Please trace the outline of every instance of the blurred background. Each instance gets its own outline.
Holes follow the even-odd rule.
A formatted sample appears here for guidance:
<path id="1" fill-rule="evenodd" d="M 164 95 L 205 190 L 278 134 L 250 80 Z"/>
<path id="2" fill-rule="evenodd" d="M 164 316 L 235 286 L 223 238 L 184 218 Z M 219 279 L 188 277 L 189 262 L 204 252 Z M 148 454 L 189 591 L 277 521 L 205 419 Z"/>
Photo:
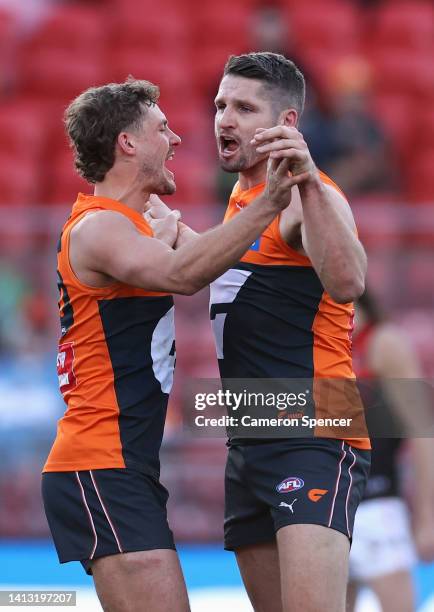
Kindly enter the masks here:
<path id="1" fill-rule="evenodd" d="M 369 256 L 369 283 L 382 305 L 408 335 L 421 361 L 425 377 L 434 377 L 434 2 L 421 0 L 316 0 L 261 3 L 255 0 L 221 0 L 209 3 L 196 0 L 25 0 L 0 0 L 0 585 L 92 585 L 79 567 L 58 567 L 41 506 L 39 473 L 55 434 L 56 422 L 65 409 L 57 388 L 55 357 L 59 327 L 56 306 L 55 243 L 78 191 L 91 193 L 91 188 L 75 174 L 71 154 L 63 131 L 62 114 L 69 101 L 89 86 L 124 80 L 129 74 L 155 82 L 162 88 L 160 105 L 183 142 L 171 167 L 176 174 L 177 192 L 168 203 L 182 209 L 185 221 L 200 231 L 220 221 L 236 176 L 218 171 L 213 133 L 214 98 L 227 55 L 257 50 L 280 51 L 297 63 L 307 77 L 307 104 L 301 127 L 317 165 L 340 185 L 351 201 L 361 237 Z M 207 314 L 208 291 L 191 298 L 177 298 L 177 369 L 162 457 L 164 483 L 171 492 L 169 514 L 180 548 L 189 586 L 194 594 L 195 610 L 214 610 L 204 593 L 212 588 L 216 609 L 248 609 L 231 553 L 220 553 L 222 539 L 224 439 L 191 439 L 181 427 L 186 378 L 218 376 Z M 418 566 L 419 605 L 433 610 L 434 568 Z M 377 609 L 367 594 L 358 609 Z M 98 608 L 90 594 L 84 609 Z"/>

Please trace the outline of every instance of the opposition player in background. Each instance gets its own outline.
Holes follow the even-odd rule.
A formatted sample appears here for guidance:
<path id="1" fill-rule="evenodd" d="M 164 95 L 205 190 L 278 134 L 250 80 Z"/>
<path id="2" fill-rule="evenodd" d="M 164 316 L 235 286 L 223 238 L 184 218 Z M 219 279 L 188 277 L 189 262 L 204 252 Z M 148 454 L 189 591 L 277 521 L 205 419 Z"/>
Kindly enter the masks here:
<path id="1" fill-rule="evenodd" d="M 215 127 L 220 163 L 224 170 L 239 174 L 225 217 L 225 223 L 234 222 L 265 190 L 267 159 L 288 161 L 291 175 L 304 177 L 293 189 L 284 211 L 272 222 L 236 265 L 211 284 L 210 310 L 222 379 L 276 378 L 313 380 L 314 388 L 322 379 L 353 380 L 350 343 L 354 300 L 363 292 L 367 258 L 357 236 L 351 209 L 339 188 L 315 166 L 307 145 L 297 127 L 306 97 L 304 78 L 293 62 L 278 54 L 263 52 L 229 57 L 215 101 L 216 108 Z M 243 438 L 242 433 L 230 439 L 226 475 L 225 548 L 234 550 L 246 589 L 256 612 L 340 612 L 344 611 L 350 543 L 355 513 L 365 486 L 370 460 L 369 439 L 352 437 L 350 430 L 345 440 L 327 437 L 258 439 Z M 355 408 L 349 400 L 341 413 L 350 415 Z M 315 400 L 315 410 L 322 409 Z"/>
<path id="2" fill-rule="evenodd" d="M 408 340 L 397 325 L 387 320 L 380 310 L 372 294 L 366 291 L 358 301 L 356 309 L 356 323 L 353 338 L 353 351 L 354 367 L 364 395 L 368 426 L 373 434 L 371 471 L 363 499 L 356 515 L 350 561 L 350 583 L 348 591 L 348 612 L 354 610 L 357 589 L 361 584 L 370 587 L 378 597 L 384 612 L 412 612 L 415 608 L 415 598 L 411 572 L 417 554 L 422 561 L 434 560 L 434 440 L 424 436 L 424 397 L 422 390 L 411 398 L 407 398 L 400 380 L 421 378 L 420 366 Z M 411 470 L 411 513 L 401 494 L 399 471 L 399 457 L 404 448 Z M 392 437 L 396 422 L 414 429 L 414 437 L 408 439 Z M 428 423 L 433 422 L 428 407 Z"/>
<path id="3" fill-rule="evenodd" d="M 87 90 L 75 99 L 65 113 L 66 128 L 74 150 L 77 171 L 94 186 L 94 195 L 80 194 L 62 231 L 58 247 L 58 275 L 61 334 L 57 364 L 60 388 L 68 408 L 59 422 L 57 436 L 43 470 L 43 498 L 48 521 L 61 563 L 77 559 L 92 576 L 103 608 L 110 611 L 185 612 L 190 606 L 166 514 L 167 490 L 159 483 L 159 453 L 175 360 L 173 293 L 193 294 L 231 267 L 287 203 L 292 186 L 304 177 L 289 177 L 287 161 L 269 163 L 266 193 L 234 221 L 199 236 L 180 223 L 177 211 L 149 224 L 143 214 L 151 194 L 169 195 L 175 191 L 174 175 L 165 167 L 180 142 L 158 105 L 159 88 L 148 82 L 131 79 L 122 84 L 111 84 Z"/>

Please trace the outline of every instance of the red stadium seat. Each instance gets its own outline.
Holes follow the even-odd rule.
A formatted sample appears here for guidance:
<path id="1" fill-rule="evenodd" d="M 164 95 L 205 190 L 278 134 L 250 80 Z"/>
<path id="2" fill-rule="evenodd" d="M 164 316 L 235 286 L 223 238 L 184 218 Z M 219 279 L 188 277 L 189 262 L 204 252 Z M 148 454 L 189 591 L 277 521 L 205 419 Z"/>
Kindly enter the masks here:
<path id="1" fill-rule="evenodd" d="M 0 205 L 32 204 L 37 203 L 39 197 L 40 177 L 38 165 L 32 161 L 20 156 L 11 156 L 7 151 L 3 151 L 0 157 Z"/>
<path id="2" fill-rule="evenodd" d="M 76 199 L 78 192 L 93 193 L 93 186 L 88 183 L 78 175 L 74 167 L 72 152 L 66 149 L 59 152 L 50 160 L 45 169 L 44 192 L 44 201 L 41 203 L 50 204 L 66 204 L 71 205 Z"/>
<path id="3" fill-rule="evenodd" d="M 434 145 L 431 144 L 430 148 L 413 151 L 413 155 L 408 156 L 411 163 L 409 163 L 406 170 L 407 174 L 407 194 L 412 203 L 417 204 L 421 204 L 434 205 Z"/>
<path id="4" fill-rule="evenodd" d="M 385 132 L 394 148 L 400 156 L 404 155 L 414 132 L 414 110 L 411 96 L 396 94 L 375 95 L 372 105 L 373 114 L 381 123 Z"/>
<path id="5" fill-rule="evenodd" d="M 174 172 L 177 189 L 176 193 L 171 198 L 171 203 L 204 205 L 214 201 L 213 192 L 214 165 L 212 161 L 200 156 L 185 149 L 180 148 L 176 153 L 174 160 L 168 164 L 169 169 Z"/>
<path id="6" fill-rule="evenodd" d="M 357 52 L 361 38 L 360 15 L 353 3 L 334 1 L 333 2 L 295 3 L 288 8 L 287 15 L 296 44 L 299 49 L 307 49 L 311 48 L 320 49 L 325 53 L 330 51 Z"/>
<path id="7" fill-rule="evenodd" d="M 371 57 L 374 73 L 376 92 L 383 94 L 406 94 L 414 97 L 415 101 L 419 103 L 425 99 L 431 98 L 434 94 L 434 72 L 432 68 L 432 59 L 434 51 L 434 45 L 431 54 L 427 53 L 412 53 L 401 50 L 389 50 L 385 49 L 381 52 L 373 53 Z"/>
<path id="8" fill-rule="evenodd" d="M 102 84 L 105 76 L 102 57 L 96 54 L 88 55 L 78 55 L 66 50 L 53 51 L 52 48 L 43 49 L 37 54 L 27 54 L 22 58 L 19 79 L 20 92 L 23 94 L 37 96 L 43 99 L 59 99 L 67 101 L 73 98 L 85 89 L 92 86 Z"/>
<path id="9" fill-rule="evenodd" d="M 196 13 L 194 21 L 194 38 L 192 42 L 197 55 L 205 52 L 208 45 L 214 46 L 217 45 L 226 49 L 228 54 L 235 53 L 240 49 L 246 52 L 248 44 L 248 34 L 250 11 L 245 5 L 234 2 L 229 2 L 226 11 L 221 3 L 208 3 L 204 2 Z"/>
<path id="10" fill-rule="evenodd" d="M 25 98 L 14 98 L 14 99 L 0 105 L 0 149 L 6 152 L 13 157 L 21 158 L 31 160 L 38 160 L 42 154 L 47 135 L 47 123 L 51 117 L 44 115 L 43 109 L 32 101 Z"/>
<path id="11" fill-rule="evenodd" d="M 133 45 L 129 45 L 115 50 L 109 58 L 105 79 L 111 81 L 122 82 L 130 74 L 139 79 L 146 79 L 160 86 L 161 94 L 168 97 L 174 95 L 178 100 L 189 96 L 192 87 L 191 78 L 191 72 L 188 62 L 188 57 L 181 52 L 174 56 L 170 50 L 157 54 L 152 50 L 146 47 Z"/>
<path id="12" fill-rule="evenodd" d="M 140 0 L 133 2 L 120 2 L 112 13 L 111 19 L 112 27 L 112 47 L 117 48 L 125 46 L 140 46 L 147 49 L 149 54 L 158 55 L 160 51 L 171 50 L 172 58 L 176 59 L 176 54 L 183 51 L 191 37 L 190 28 L 192 21 L 191 17 L 182 8 L 181 4 L 163 2 L 145 4 Z"/>
<path id="13" fill-rule="evenodd" d="M 103 47 L 109 36 L 105 19 L 105 10 L 100 7 L 96 8 L 82 3 L 66 3 L 54 9 L 48 18 L 36 31 L 25 45 L 29 53 L 37 53 L 49 48 L 53 54 L 57 50 L 65 50 L 82 55 L 86 54 L 90 57 Z"/>
<path id="14" fill-rule="evenodd" d="M 404 0 L 383 3 L 376 11 L 372 29 L 369 34 L 371 41 L 375 46 L 395 48 L 402 50 L 426 50 L 434 44 L 434 6 L 431 2 L 416 0 L 412 1 Z"/>
<path id="15" fill-rule="evenodd" d="M 15 49 L 17 38 L 17 34 L 16 21 L 13 15 L 0 8 L 0 96 L 6 91 L 14 81 L 16 69 L 15 64 L 16 64 Z"/>

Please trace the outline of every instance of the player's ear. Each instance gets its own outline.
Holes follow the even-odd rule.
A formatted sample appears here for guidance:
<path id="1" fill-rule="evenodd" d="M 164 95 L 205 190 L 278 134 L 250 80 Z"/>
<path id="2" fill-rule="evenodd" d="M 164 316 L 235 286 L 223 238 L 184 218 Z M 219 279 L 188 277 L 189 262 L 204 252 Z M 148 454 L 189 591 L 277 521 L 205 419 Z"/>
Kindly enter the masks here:
<path id="1" fill-rule="evenodd" d="M 279 118 L 278 124 L 283 125 L 289 127 L 296 127 L 298 122 L 298 114 L 296 110 L 292 108 L 287 108 L 280 113 Z"/>
<path id="2" fill-rule="evenodd" d="M 126 132 L 121 132 L 118 136 L 117 143 L 121 149 L 125 154 L 130 155 L 134 154 L 136 149 L 134 139 L 134 137 Z"/>

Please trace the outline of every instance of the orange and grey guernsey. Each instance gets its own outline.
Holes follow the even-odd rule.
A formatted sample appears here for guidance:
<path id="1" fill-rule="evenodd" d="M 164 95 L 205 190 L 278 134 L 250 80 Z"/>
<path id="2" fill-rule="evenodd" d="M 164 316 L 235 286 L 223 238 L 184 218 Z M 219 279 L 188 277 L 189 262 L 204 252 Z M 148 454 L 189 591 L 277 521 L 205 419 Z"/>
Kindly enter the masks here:
<path id="1" fill-rule="evenodd" d="M 353 426 L 340 436 L 356 448 L 369 449 L 362 405 L 356 388 L 351 355 L 351 337 L 354 313 L 353 304 L 338 304 L 325 291 L 308 257 L 296 251 L 285 242 L 280 233 L 278 215 L 239 261 L 240 262 L 211 284 L 210 315 L 215 339 L 221 379 L 309 379 L 311 384 L 310 416 L 317 418 L 352 418 Z M 224 222 L 228 221 L 260 195 L 265 187 L 263 183 L 243 192 L 237 182 L 231 195 Z M 321 180 L 342 194 L 339 188 L 322 172 Z M 326 436 L 326 428 L 316 435 Z"/>
<path id="2" fill-rule="evenodd" d="M 71 230 L 87 213 L 105 210 L 115 211 L 129 218 L 140 233 L 152 237 L 153 232 L 141 214 L 118 201 L 80 194 L 64 227 L 58 245 L 58 278 L 61 333 L 57 363 L 60 390 L 67 405 L 66 414 L 59 420 L 56 438 L 44 468 L 44 472 L 71 471 L 112 468 L 133 468 L 155 475 L 159 473 L 158 453 L 161 444 L 169 393 L 172 385 L 175 359 L 174 320 L 173 299 L 171 295 L 147 291 L 119 282 L 100 288 L 84 285 L 75 274 L 69 261 L 69 247 Z"/>

